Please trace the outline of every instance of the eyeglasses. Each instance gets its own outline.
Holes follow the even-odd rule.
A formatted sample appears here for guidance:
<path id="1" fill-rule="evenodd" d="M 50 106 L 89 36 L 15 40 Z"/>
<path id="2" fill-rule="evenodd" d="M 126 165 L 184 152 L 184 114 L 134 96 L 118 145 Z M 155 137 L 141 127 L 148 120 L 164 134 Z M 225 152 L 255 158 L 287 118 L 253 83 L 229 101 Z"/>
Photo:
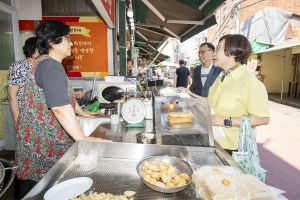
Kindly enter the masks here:
<path id="1" fill-rule="evenodd" d="M 71 39 L 69 35 L 66 35 L 58 38 L 66 38 L 67 39 L 69 43 L 71 43 Z"/>
<path id="2" fill-rule="evenodd" d="M 211 50 L 200 50 L 202 51 L 198 51 L 198 54 L 202 55 L 200 54 L 204 55 L 206 51 L 213 51 Z"/>

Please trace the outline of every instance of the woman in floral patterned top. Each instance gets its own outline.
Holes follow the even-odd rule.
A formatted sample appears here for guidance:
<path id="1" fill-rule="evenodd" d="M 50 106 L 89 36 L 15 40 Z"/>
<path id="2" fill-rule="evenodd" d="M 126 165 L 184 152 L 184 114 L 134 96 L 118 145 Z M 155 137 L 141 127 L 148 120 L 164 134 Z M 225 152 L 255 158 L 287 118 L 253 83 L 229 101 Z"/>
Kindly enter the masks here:
<path id="1" fill-rule="evenodd" d="M 25 45 L 23 47 L 23 54 L 24 54 L 26 58 L 24 60 L 13 62 L 9 68 L 7 80 L 8 84 L 8 96 L 9 104 L 12 115 L 14 122 L 14 124 L 16 124 L 19 113 L 19 107 L 20 109 L 22 104 L 21 102 L 23 94 L 25 82 L 29 70 L 30 70 L 33 63 L 39 55 L 38 51 L 36 47 L 36 38 L 34 37 L 30 37 L 25 41 Z"/>
<path id="2" fill-rule="evenodd" d="M 17 178 L 15 182 L 15 199 L 22 199 L 28 192 L 51 168 L 73 144 L 74 140 L 102 140 L 97 138 L 86 137 L 80 128 L 76 119 L 75 113 L 83 117 L 90 117 L 95 118 L 91 114 L 86 112 L 81 109 L 75 99 L 74 92 L 68 79 L 61 63 L 64 58 L 71 55 L 71 48 L 73 45 L 69 37 L 70 27 L 62 22 L 54 20 L 48 20 L 40 23 L 36 29 L 37 47 L 40 54 L 29 73 L 24 88 L 23 103 L 17 123 L 16 130 L 16 149 L 15 153 L 16 165 L 19 166 L 16 172 Z"/>

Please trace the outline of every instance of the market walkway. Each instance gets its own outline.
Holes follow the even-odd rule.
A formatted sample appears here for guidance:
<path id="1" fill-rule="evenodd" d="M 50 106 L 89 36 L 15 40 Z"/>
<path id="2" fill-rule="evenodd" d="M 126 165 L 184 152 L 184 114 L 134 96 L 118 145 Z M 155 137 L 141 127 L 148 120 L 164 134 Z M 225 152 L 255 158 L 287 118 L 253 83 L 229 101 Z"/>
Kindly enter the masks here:
<path id="1" fill-rule="evenodd" d="M 269 124 L 265 126 L 261 126 L 257 128 L 257 140 L 262 167 L 267 170 L 267 175 L 266 182 L 267 184 L 286 191 L 285 197 L 286 197 L 290 200 L 300 200 L 300 126 L 300 109 L 294 108 L 273 102 L 270 101 L 270 105 L 271 119 Z"/>

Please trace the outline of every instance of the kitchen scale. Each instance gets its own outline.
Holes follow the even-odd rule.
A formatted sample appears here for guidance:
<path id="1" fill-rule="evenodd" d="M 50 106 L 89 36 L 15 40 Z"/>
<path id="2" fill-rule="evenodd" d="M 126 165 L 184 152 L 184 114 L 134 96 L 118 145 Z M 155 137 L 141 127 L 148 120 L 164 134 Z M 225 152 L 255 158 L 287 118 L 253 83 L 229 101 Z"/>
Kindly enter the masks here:
<path id="1" fill-rule="evenodd" d="M 137 99 L 130 99 L 126 101 L 125 101 L 122 107 L 122 116 L 125 122 L 126 122 L 125 127 L 132 128 L 144 128 L 145 126 L 145 120 L 146 112 L 147 110 L 145 105 L 141 100 Z"/>

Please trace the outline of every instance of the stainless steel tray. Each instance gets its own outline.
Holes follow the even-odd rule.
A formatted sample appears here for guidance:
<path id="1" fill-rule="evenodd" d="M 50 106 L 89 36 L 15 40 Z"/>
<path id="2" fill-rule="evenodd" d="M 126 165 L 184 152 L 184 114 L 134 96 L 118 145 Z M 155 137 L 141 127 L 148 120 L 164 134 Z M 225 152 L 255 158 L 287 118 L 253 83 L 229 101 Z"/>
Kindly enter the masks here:
<path id="1" fill-rule="evenodd" d="M 42 199 L 45 192 L 55 184 L 72 178 L 85 176 L 93 179 L 92 189 L 96 192 L 101 193 L 99 192 L 111 193 L 115 195 L 123 194 L 126 190 L 131 190 L 136 192 L 135 199 L 141 199 L 145 200 L 150 199 L 196 199 L 194 189 L 194 185 L 192 184 L 187 188 L 180 192 L 172 194 L 166 194 L 154 191 L 144 184 L 136 172 L 136 166 L 142 158 L 152 155 L 168 155 L 180 158 L 190 163 L 194 170 L 195 170 L 204 165 L 228 165 L 233 161 L 228 162 L 215 148 L 189 147 L 178 146 L 152 145 L 121 143 L 112 143 L 88 141 L 80 141 L 75 143 L 31 191 L 26 195 L 24 199 Z M 85 172 L 81 170 L 79 165 L 74 165 L 74 160 L 80 151 L 86 153 L 92 150 L 98 151 L 98 165 L 92 170 Z M 234 161 L 233 163 L 237 165 Z"/>
<path id="2" fill-rule="evenodd" d="M 161 118 L 161 131 L 176 129 L 184 129 L 186 130 L 182 130 L 186 132 L 187 129 L 203 129 L 203 128 L 198 120 L 194 119 L 196 118 L 194 116 L 193 119 L 192 123 L 174 124 L 169 124 L 168 121 L 168 114 L 171 112 L 163 112 L 163 110 L 162 109 Z M 179 111 L 182 112 L 188 112 L 186 111 Z M 206 133 L 208 132 L 206 131 L 205 131 Z"/>

